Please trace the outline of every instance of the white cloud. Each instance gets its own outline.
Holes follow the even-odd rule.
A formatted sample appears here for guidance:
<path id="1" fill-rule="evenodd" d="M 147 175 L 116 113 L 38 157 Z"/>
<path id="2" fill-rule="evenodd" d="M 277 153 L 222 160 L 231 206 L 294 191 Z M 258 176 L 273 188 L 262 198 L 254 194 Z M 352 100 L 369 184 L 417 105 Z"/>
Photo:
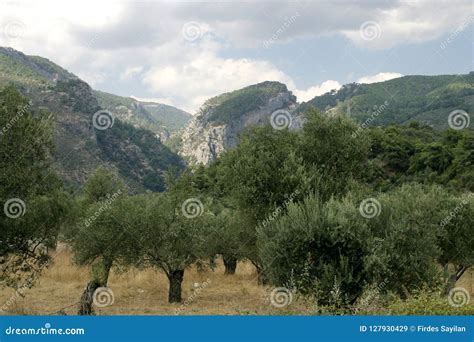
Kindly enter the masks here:
<path id="1" fill-rule="evenodd" d="M 126 80 L 132 78 L 137 75 L 141 73 L 143 71 L 143 67 L 141 66 L 134 66 L 132 67 L 127 67 L 123 73 L 121 73 L 120 78 L 122 80 Z"/>
<path id="2" fill-rule="evenodd" d="M 303 101 L 340 86 L 337 81 L 329 80 L 305 89 L 298 89 L 292 78 L 283 70 L 258 55 L 258 49 L 264 49 L 264 42 L 272 39 L 272 47 L 305 37 L 332 36 L 344 36 L 362 48 L 388 48 L 401 44 L 427 41 L 450 33 L 471 14 L 471 1 L 455 0 L 440 0 L 435 3 L 422 0 L 398 1 L 325 2 L 321 1 L 275 2 L 269 1 L 252 3 L 246 2 L 135 2 L 124 0 L 83 0 L 79 1 L 47 0 L 39 2 L 31 0 L 0 1 L 0 46 L 11 46 L 26 53 L 44 56 L 77 74 L 92 85 L 101 87 L 114 82 L 114 89 L 121 87 L 121 93 L 139 94 L 194 111 L 209 97 L 262 81 L 271 80 L 283 82 Z M 380 27 L 380 35 L 374 40 L 364 40 L 360 33 L 361 23 L 374 20 Z M 183 25 L 190 22 L 199 23 L 199 39 L 187 41 L 183 35 Z M 401 76 L 395 72 L 362 77 L 359 82 L 375 82 Z M 13 38 L 5 34 L 6 27 L 13 22 L 22 36 Z M 297 43 L 291 47 L 297 54 L 302 46 Z M 249 48 L 251 58 L 244 58 L 245 48 Z"/>
<path id="3" fill-rule="evenodd" d="M 196 111 L 206 99 L 224 92 L 229 92 L 253 84 L 269 80 L 281 82 L 293 87 L 292 79 L 267 61 L 242 58 L 238 59 L 218 57 L 215 53 L 206 49 L 194 54 L 186 61 L 177 65 L 170 64 L 153 67 L 144 75 L 144 82 L 163 97 L 172 98 L 186 110 L 192 112 Z"/>
<path id="4" fill-rule="evenodd" d="M 362 77 L 357 80 L 357 83 L 365 83 L 367 84 L 381 82 L 396 78 L 402 77 L 403 75 L 399 73 L 389 72 L 383 72 L 374 75 L 366 76 Z"/>
<path id="5" fill-rule="evenodd" d="M 307 101 L 315 97 L 326 93 L 334 89 L 338 90 L 342 85 L 337 81 L 333 80 L 328 80 L 319 85 L 313 86 L 305 90 L 297 90 L 299 89 L 294 90 L 295 95 L 296 95 L 299 102 L 302 102 Z"/>

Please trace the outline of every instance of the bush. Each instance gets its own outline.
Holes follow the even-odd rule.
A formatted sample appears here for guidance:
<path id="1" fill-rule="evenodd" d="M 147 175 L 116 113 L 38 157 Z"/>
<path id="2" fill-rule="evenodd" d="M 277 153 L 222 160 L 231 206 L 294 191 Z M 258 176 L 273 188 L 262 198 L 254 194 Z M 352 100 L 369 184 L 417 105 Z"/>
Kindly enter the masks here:
<path id="1" fill-rule="evenodd" d="M 341 200 L 334 199 L 324 202 L 316 195 L 308 196 L 301 204 L 290 205 L 286 214 L 265 227 L 259 227 L 258 232 L 259 251 L 265 269 L 272 283 L 279 286 L 294 286 L 299 292 L 315 296 L 319 305 L 333 305 L 337 308 L 350 306 L 356 303 L 366 287 L 384 283 L 383 292 L 391 291 L 403 297 L 407 297 L 414 291 L 425 286 L 438 286 L 441 278 L 437 261 L 440 255 L 438 240 L 440 229 L 439 224 L 450 208 L 449 195 L 439 187 L 425 187 L 416 184 L 403 186 L 390 193 L 379 195 L 371 201 L 376 205 L 374 218 L 363 214 L 363 199 L 367 196 L 362 193 L 350 193 Z"/>

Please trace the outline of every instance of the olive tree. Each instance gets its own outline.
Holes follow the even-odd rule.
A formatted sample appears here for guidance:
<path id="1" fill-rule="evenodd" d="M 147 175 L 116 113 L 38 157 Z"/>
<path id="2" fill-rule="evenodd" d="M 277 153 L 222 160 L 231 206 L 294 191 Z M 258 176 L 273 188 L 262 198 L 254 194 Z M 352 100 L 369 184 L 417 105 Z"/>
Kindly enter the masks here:
<path id="1" fill-rule="evenodd" d="M 263 267 L 257 251 L 256 227 L 260 223 L 265 221 L 276 209 L 281 207 L 293 193 L 304 193 L 305 179 L 304 171 L 300 158 L 296 157 L 295 148 L 297 134 L 286 130 L 276 130 L 269 126 L 249 128 L 243 135 L 236 149 L 224 153 L 219 160 L 209 168 L 208 173 L 219 191 L 215 191 L 223 198 L 230 198 L 235 208 L 239 210 L 240 215 L 234 219 L 245 219 L 244 225 L 227 225 L 227 234 L 232 234 L 232 227 L 238 228 L 238 234 L 241 238 L 240 245 L 234 251 L 239 255 L 243 255 L 254 264 L 259 275 L 259 281 L 264 282 Z"/>
<path id="2" fill-rule="evenodd" d="M 305 123 L 298 140 L 297 155 L 301 158 L 306 169 L 311 190 L 317 191 L 322 198 L 326 200 L 335 195 L 342 195 L 350 189 L 351 180 L 362 180 L 367 169 L 367 162 L 369 150 L 369 138 L 363 134 L 353 134 L 360 128 L 352 119 L 339 115 L 323 115 L 315 109 L 311 109 L 305 113 Z"/>
<path id="3" fill-rule="evenodd" d="M 207 237 L 207 245 L 211 256 L 218 255 L 222 257 L 225 269 L 224 273 L 227 275 L 235 274 L 238 261 L 244 260 L 248 255 L 248 250 L 246 244 L 254 242 L 252 240 L 248 241 L 249 236 L 248 229 L 254 229 L 253 222 L 243 211 L 233 208 L 222 208 L 217 212 L 215 212 L 207 218 L 209 229 L 209 234 Z"/>
<path id="4" fill-rule="evenodd" d="M 134 234 L 143 214 L 144 202 L 141 196 L 130 197 L 126 195 L 124 185 L 114 173 L 99 169 L 88 181 L 85 186 L 85 198 L 81 199 L 81 214 L 78 219 L 76 230 L 71 238 L 75 261 L 82 265 L 91 265 L 91 279 L 87 285 L 81 298 L 79 314 L 89 314 L 93 313 L 92 304 L 93 295 L 97 288 L 107 286 L 110 270 L 114 263 L 119 262 L 129 263 L 139 252 L 139 246 Z"/>
<path id="5" fill-rule="evenodd" d="M 440 256 L 440 249 L 438 245 L 439 223 L 446 211 L 446 193 L 440 187 L 427 187 L 415 185 L 405 185 L 387 194 L 372 194 L 373 198 L 367 198 L 367 193 L 350 193 L 342 198 L 323 201 L 318 195 L 312 195 L 299 204 L 290 205 L 286 214 L 274 221 L 266 227 L 259 227 L 259 238 L 260 254 L 272 283 L 277 285 L 294 284 L 301 292 L 316 295 L 320 304 L 351 305 L 360 297 L 365 286 L 385 284 L 384 290 L 394 292 L 404 296 L 419 288 L 437 285 L 440 275 L 437 261 Z M 368 199 L 373 210 L 367 210 Z"/>
<path id="6" fill-rule="evenodd" d="M 0 284 L 16 287 L 25 277 L 29 278 L 40 271 L 49 264 L 50 257 L 48 251 L 55 247 L 61 227 L 68 217 L 71 206 L 70 198 L 62 189 L 62 185 L 52 170 L 51 163 L 51 155 L 53 151 L 53 122 L 51 116 L 41 113 L 34 113 L 29 102 L 12 85 L 0 91 L 0 199 L 2 210 L 0 217 Z"/>
<path id="7" fill-rule="evenodd" d="M 369 280 L 369 273 L 365 264 L 365 257 L 369 254 L 370 246 L 367 242 L 371 239 L 367 225 L 358 217 L 357 209 L 351 200 L 323 202 L 318 196 L 310 195 L 301 203 L 290 204 L 286 214 L 278 218 L 265 227 L 260 225 L 258 230 L 259 250 L 269 281 L 275 285 L 294 288 L 303 294 L 316 296 L 318 304 L 329 305 L 346 305 L 352 303 L 362 292 L 363 287 Z"/>
<path id="8" fill-rule="evenodd" d="M 143 217 L 142 224 L 137 235 L 141 237 L 140 241 L 142 262 L 163 271 L 169 280 L 169 289 L 168 302 L 173 303 L 182 301 L 182 283 L 185 270 L 195 263 L 209 258 L 208 250 L 206 243 L 207 218 L 208 214 L 203 203 L 193 189 L 191 184 L 192 176 L 185 174 L 178 180 L 169 184 L 169 190 L 164 193 L 156 193 L 147 195 L 146 213 Z"/>
<path id="9" fill-rule="evenodd" d="M 439 222 L 440 226 L 439 242 L 441 250 L 440 262 L 444 267 L 446 282 L 446 292 L 448 293 L 467 270 L 474 265 L 474 193 L 468 193 L 460 196 L 452 197 L 445 217 Z"/>

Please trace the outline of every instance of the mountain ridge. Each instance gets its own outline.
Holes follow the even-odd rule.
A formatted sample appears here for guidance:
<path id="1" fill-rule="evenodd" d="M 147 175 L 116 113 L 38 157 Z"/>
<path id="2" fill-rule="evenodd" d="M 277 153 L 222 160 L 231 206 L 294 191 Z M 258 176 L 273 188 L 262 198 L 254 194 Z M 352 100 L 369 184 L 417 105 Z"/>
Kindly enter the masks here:
<path id="1" fill-rule="evenodd" d="M 156 191 L 165 190 L 164 173 L 170 170 L 185 168 L 182 160 L 159 140 L 153 132 L 132 125 L 112 116 L 109 127 L 103 131 L 94 126 L 94 115 L 103 110 L 89 85 L 74 75 L 50 61 L 39 57 L 30 57 L 11 48 L 0 48 L 0 86 L 14 85 L 21 93 L 31 101 L 32 112 L 46 111 L 52 114 L 55 122 L 54 139 L 56 149 L 53 156 L 54 167 L 65 183 L 74 187 L 84 183 L 89 176 L 97 167 L 102 166 L 115 170 L 125 181 L 132 192 L 140 192 L 148 189 Z"/>

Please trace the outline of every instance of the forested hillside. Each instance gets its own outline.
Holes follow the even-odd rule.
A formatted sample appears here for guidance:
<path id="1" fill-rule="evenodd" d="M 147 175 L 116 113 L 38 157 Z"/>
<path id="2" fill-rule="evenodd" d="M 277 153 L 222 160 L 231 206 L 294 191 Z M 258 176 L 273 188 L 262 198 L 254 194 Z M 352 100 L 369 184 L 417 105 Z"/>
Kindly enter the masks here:
<path id="1" fill-rule="evenodd" d="M 396 124 L 407 124 L 414 121 L 431 126 L 438 129 L 444 129 L 448 127 L 448 116 L 450 112 L 461 109 L 471 114 L 474 108 L 474 71 L 464 75 L 418 76 L 406 76 L 382 82 L 370 84 L 358 84 L 354 83 L 345 85 L 339 90 L 326 93 L 300 105 L 298 111 L 303 112 L 312 106 L 323 111 L 331 110 L 346 113 L 360 123 L 373 117 L 369 124 L 373 126 Z"/>
<path id="2" fill-rule="evenodd" d="M 167 170 L 181 170 L 184 165 L 179 157 L 168 149 L 153 133 L 121 122 L 122 117 L 114 112 L 104 111 L 97 100 L 96 94 L 87 83 L 48 60 L 40 57 L 30 56 L 9 48 L 0 48 L 0 88 L 12 86 L 20 91 L 30 102 L 31 110 L 36 113 L 50 113 L 54 119 L 54 148 L 52 152 L 54 161 L 53 165 L 60 176 L 67 184 L 76 188 L 85 181 L 96 168 L 103 166 L 117 171 L 130 187 L 131 191 L 141 191 L 148 189 L 159 191 L 164 189 L 164 175 Z M 140 118 L 132 115 L 130 120 L 136 123 Z M 99 120 L 105 120 L 105 131 L 100 125 Z"/>

